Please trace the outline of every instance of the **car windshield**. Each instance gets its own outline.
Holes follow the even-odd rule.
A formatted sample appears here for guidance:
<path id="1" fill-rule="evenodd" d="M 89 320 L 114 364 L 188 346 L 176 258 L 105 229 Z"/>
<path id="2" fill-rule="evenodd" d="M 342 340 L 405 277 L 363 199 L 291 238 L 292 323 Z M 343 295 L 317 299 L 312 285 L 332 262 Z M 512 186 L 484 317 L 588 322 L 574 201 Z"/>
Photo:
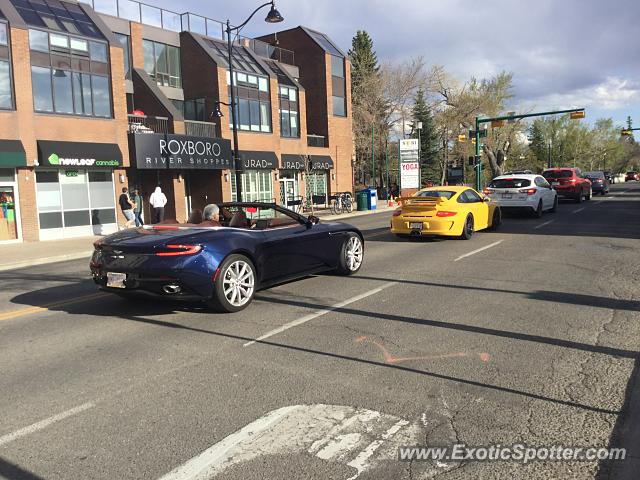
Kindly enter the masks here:
<path id="1" fill-rule="evenodd" d="M 418 192 L 415 196 L 419 197 L 440 198 L 450 199 L 456 193 L 452 191 L 440 190 L 428 190 L 426 191 L 422 191 Z"/>
<path id="2" fill-rule="evenodd" d="M 549 170 L 551 171 L 546 171 L 542 174 L 545 178 L 549 179 L 550 178 L 570 178 L 573 176 L 573 172 L 570 170 Z"/>
<path id="3" fill-rule="evenodd" d="M 636 172 L 632 171 L 631 172 L 627 172 L 627 175 L 635 175 Z"/>
<path id="4" fill-rule="evenodd" d="M 499 179 L 495 179 L 487 186 L 490 188 L 502 189 L 511 188 L 518 188 L 527 187 L 531 185 L 531 181 L 529 179 L 517 178 L 503 178 Z"/>

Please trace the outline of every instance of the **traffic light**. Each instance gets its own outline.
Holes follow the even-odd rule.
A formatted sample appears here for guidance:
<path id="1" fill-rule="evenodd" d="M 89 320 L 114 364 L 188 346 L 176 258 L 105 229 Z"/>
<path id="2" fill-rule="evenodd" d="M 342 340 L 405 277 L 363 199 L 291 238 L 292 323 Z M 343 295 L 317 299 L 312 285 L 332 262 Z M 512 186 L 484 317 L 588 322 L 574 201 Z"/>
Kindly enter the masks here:
<path id="1" fill-rule="evenodd" d="M 461 134 L 459 135 L 458 136 L 458 142 L 464 143 L 465 141 L 466 143 L 466 138 L 467 138 L 465 134 Z"/>
<path id="2" fill-rule="evenodd" d="M 632 131 L 630 130 L 623 130 L 625 129 L 621 130 L 621 135 L 624 136 L 632 136 Z"/>
<path id="3" fill-rule="evenodd" d="M 585 118 L 585 112 L 583 111 L 578 111 L 574 112 L 571 112 L 570 115 L 570 119 L 580 119 Z"/>

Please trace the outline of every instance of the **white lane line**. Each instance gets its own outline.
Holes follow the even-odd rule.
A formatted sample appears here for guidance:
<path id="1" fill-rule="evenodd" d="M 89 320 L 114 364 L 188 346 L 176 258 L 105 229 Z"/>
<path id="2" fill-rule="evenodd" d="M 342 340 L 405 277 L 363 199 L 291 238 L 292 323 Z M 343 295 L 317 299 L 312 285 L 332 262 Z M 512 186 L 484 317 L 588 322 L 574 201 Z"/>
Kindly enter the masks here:
<path id="1" fill-rule="evenodd" d="M 247 347 L 292 328 L 303 324 L 309 321 L 324 315 L 345 306 L 363 299 L 380 292 L 385 289 L 397 284 L 397 282 L 389 282 L 379 287 L 350 298 L 337 304 L 320 309 L 315 312 L 283 325 L 282 326 L 268 332 L 252 341 L 245 343 L 242 347 Z"/>
<path id="2" fill-rule="evenodd" d="M 582 207 L 582 208 L 577 209 L 572 212 L 572 214 L 575 214 L 585 210 L 586 207 Z"/>
<path id="3" fill-rule="evenodd" d="M 498 241 L 493 243 L 473 251 L 466 254 L 462 255 L 454 260 L 454 262 L 456 262 L 460 260 L 493 247 L 498 245 L 502 243 L 504 240 L 500 240 Z"/>
<path id="4" fill-rule="evenodd" d="M 288 415 L 293 411 L 299 408 L 298 404 L 275 410 L 253 422 L 247 425 L 240 430 L 230 435 L 192 459 L 160 478 L 160 480 L 186 480 L 205 479 L 209 477 L 207 473 L 213 471 L 228 459 L 228 453 L 235 447 L 245 441 L 253 440 L 272 426 Z"/>
<path id="5" fill-rule="evenodd" d="M 93 402 L 89 402 L 76 407 L 48 418 L 21 429 L 0 437 L 0 446 L 4 445 L 22 437 L 43 429 L 52 424 L 74 415 L 75 415 L 96 406 Z"/>
<path id="6" fill-rule="evenodd" d="M 355 480 L 367 467 L 367 461 L 373 454 L 384 442 L 386 440 L 394 436 L 400 429 L 409 424 L 409 422 L 405 420 L 400 420 L 385 432 L 380 439 L 374 441 L 367 446 L 363 451 L 358 454 L 356 458 L 347 464 L 347 465 L 357 469 L 357 473 L 347 480 Z"/>
<path id="7" fill-rule="evenodd" d="M 548 225 L 554 222 L 556 220 L 550 220 L 548 221 L 543 223 L 535 226 L 533 229 L 536 230 Z"/>

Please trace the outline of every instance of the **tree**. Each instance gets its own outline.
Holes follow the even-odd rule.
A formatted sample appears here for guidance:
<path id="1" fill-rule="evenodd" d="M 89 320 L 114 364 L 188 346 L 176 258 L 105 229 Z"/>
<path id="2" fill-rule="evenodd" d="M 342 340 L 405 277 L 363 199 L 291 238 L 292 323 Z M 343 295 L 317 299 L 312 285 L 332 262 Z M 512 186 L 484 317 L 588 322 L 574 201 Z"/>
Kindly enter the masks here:
<path id="1" fill-rule="evenodd" d="M 362 94 L 361 87 L 366 84 L 369 78 L 378 74 L 379 70 L 377 55 L 373 48 L 373 41 L 367 32 L 360 29 L 352 39 L 352 47 L 348 53 L 351 63 L 351 76 L 352 96 L 356 101 L 358 96 Z"/>
<path id="2" fill-rule="evenodd" d="M 423 89 L 419 88 L 415 96 L 412 114 L 412 118 L 413 122 L 411 126 L 414 138 L 420 138 L 421 166 L 421 185 L 425 184 L 427 180 L 433 180 L 439 177 L 440 173 L 437 161 L 437 156 L 440 149 L 439 142 L 439 137 L 431 110 L 427 103 Z M 422 126 L 418 134 L 418 121 Z"/>

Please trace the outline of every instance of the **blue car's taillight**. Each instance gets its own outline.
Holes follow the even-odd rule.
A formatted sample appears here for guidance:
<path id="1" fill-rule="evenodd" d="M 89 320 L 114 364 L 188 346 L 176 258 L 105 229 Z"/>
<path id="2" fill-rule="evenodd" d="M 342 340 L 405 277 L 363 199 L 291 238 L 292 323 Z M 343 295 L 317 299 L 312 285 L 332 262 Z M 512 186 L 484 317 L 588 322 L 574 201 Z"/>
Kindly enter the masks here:
<path id="1" fill-rule="evenodd" d="M 156 256 L 173 256 L 192 255 L 197 253 L 201 251 L 202 247 L 199 245 L 170 244 L 163 247 L 164 251 L 160 251 L 155 253 Z"/>

